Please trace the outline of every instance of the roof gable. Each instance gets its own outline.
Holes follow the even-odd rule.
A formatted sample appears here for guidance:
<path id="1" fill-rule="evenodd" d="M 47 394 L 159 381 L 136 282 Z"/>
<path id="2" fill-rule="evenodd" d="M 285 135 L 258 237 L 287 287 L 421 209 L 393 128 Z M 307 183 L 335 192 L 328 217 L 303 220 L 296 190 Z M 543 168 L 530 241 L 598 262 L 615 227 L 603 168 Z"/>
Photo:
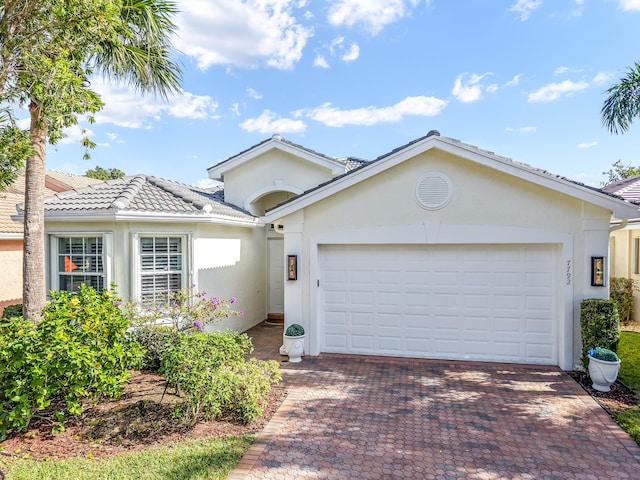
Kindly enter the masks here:
<path id="1" fill-rule="evenodd" d="M 337 192 L 385 171 L 400 163 L 432 149 L 438 149 L 490 168 L 590 203 L 610 209 L 617 218 L 631 218 L 637 215 L 638 205 L 606 192 L 530 166 L 462 142 L 456 139 L 440 136 L 439 132 L 432 130 L 426 135 L 393 150 L 357 168 L 320 185 L 269 210 L 265 216 L 265 221 L 270 222 L 301 209 Z"/>
<path id="2" fill-rule="evenodd" d="M 354 166 L 359 164 L 362 160 L 352 158 L 344 159 L 333 158 L 286 140 L 281 135 L 273 135 L 272 137 L 237 154 L 207 169 L 210 178 L 219 181 L 224 181 L 224 177 L 226 173 L 241 165 L 252 161 L 261 155 L 272 150 L 279 150 L 283 152 L 288 153 L 302 160 L 310 162 L 318 166 L 329 169 L 333 175 L 340 175 Z"/>

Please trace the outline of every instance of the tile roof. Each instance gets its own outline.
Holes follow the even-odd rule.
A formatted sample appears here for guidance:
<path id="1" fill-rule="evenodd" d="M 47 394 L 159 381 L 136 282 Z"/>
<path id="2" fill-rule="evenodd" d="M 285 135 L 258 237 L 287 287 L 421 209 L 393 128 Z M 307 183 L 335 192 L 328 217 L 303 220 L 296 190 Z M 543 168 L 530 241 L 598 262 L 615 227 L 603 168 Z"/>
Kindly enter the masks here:
<path id="1" fill-rule="evenodd" d="M 146 213 L 194 215 L 210 217 L 227 217 L 237 220 L 252 221 L 256 218 L 241 209 L 224 202 L 223 192 L 220 188 L 209 191 L 188 185 L 156 177 L 141 174 L 103 182 L 86 187 L 57 194 L 45 199 L 45 211 L 48 218 L 56 215 L 73 213 L 89 215 L 104 213 Z"/>
<path id="2" fill-rule="evenodd" d="M 608 185 L 604 186 L 601 191 L 615 195 L 629 201 L 640 202 L 640 175 L 638 176 L 630 177 Z"/>
<path id="3" fill-rule="evenodd" d="M 270 138 L 266 139 L 212 166 L 210 169 L 223 165 L 265 144 L 273 140 L 280 142 L 322 158 L 345 165 L 347 171 L 351 170 L 363 164 L 368 162 L 368 160 L 361 159 L 354 157 L 332 157 L 286 139 L 279 134 L 275 134 Z"/>
<path id="4" fill-rule="evenodd" d="M 23 233 L 23 226 L 22 222 L 14 221 L 11 217 L 17 213 L 16 205 L 24 202 L 25 180 L 25 174 L 23 173 L 7 188 L 6 192 L 0 192 L 0 236 L 8 234 L 12 237 Z M 102 182 L 103 181 L 83 176 L 47 170 L 45 178 L 45 195 L 53 195 L 59 192 Z"/>
<path id="5" fill-rule="evenodd" d="M 9 234 L 14 235 L 23 233 L 23 223 L 12 220 L 11 216 L 16 214 L 16 205 L 24 201 L 24 197 L 22 194 L 12 193 L 0 193 L 0 235 L 5 234 Z"/>
<path id="6" fill-rule="evenodd" d="M 526 170 L 547 176 L 561 181 L 579 186 L 605 195 L 620 200 L 624 200 L 633 204 L 640 204 L 640 195 L 636 198 L 626 198 L 616 193 L 581 183 L 559 175 L 553 174 L 545 170 L 532 167 L 532 166 L 478 147 L 477 146 L 465 143 L 458 139 L 441 136 L 440 132 L 436 130 L 431 130 L 425 135 L 396 148 L 370 161 L 361 161 L 359 164 L 353 163 L 346 173 L 337 176 L 328 181 L 314 187 L 267 210 L 268 212 L 286 204 L 291 203 L 299 198 L 311 193 L 350 175 L 370 165 L 380 161 L 415 144 L 423 141 L 432 136 L 435 136 L 450 144 L 459 146 L 468 150 L 492 157 L 498 161 L 512 164 Z M 640 193 L 640 184 L 637 189 Z M 640 176 L 638 178 L 640 182 Z"/>

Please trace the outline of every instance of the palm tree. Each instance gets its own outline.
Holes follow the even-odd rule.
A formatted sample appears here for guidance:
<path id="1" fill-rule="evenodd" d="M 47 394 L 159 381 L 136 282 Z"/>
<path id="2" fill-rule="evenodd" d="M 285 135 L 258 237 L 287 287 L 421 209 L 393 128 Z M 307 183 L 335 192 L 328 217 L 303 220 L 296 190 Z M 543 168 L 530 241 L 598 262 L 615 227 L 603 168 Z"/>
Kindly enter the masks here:
<path id="1" fill-rule="evenodd" d="M 634 66 L 629 68 L 627 72 L 620 80 L 606 91 L 608 95 L 601 110 L 601 116 L 603 124 L 610 132 L 615 134 L 624 133 L 629 129 L 632 122 L 636 117 L 640 117 L 640 62 L 635 62 Z"/>
<path id="2" fill-rule="evenodd" d="M 169 94 L 180 90 L 181 70 L 172 60 L 171 36 L 176 28 L 171 17 L 178 11 L 171 0 L 123 0 L 119 11 L 110 16 L 109 9 L 118 4 L 110 2 L 77 2 L 76 9 L 67 1 L 62 10 L 47 10 L 46 5 L 36 14 L 51 15 L 49 11 L 64 12 L 66 24 L 50 23 L 56 29 L 39 37 L 41 45 L 25 47 L 25 58 L 31 59 L 34 49 L 41 48 L 37 66 L 25 76 L 23 64 L 19 64 L 17 87 L 25 85 L 22 98 L 29 98 L 31 153 L 26 160 L 25 208 L 24 212 L 23 309 L 24 317 L 37 322 L 46 299 L 44 237 L 44 186 L 47 140 L 53 144 L 62 136 L 61 129 L 77 123 L 77 115 L 97 112 L 103 106 L 99 96 L 90 90 L 89 75 L 95 71 L 108 79 L 127 84 L 140 92 L 149 92 L 166 98 Z M 82 17 L 82 8 L 94 15 Z"/>

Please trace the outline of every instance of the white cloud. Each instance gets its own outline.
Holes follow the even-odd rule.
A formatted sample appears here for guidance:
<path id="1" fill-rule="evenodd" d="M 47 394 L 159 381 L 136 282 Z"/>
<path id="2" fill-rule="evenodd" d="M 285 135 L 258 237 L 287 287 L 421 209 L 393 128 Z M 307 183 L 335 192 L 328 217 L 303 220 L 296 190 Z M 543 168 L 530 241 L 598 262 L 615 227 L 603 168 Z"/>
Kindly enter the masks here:
<path id="1" fill-rule="evenodd" d="M 619 4 L 619 8 L 626 11 L 633 10 L 640 10 L 640 0 L 620 0 Z"/>
<path id="2" fill-rule="evenodd" d="M 286 133 L 300 133 L 306 131 L 306 125 L 304 121 L 284 118 L 277 118 L 277 115 L 269 110 L 265 110 L 258 118 L 248 119 L 240 124 L 240 127 L 247 132 L 253 132 L 257 131 L 263 134 Z"/>
<path id="3" fill-rule="evenodd" d="M 531 133 L 537 131 L 537 127 L 533 126 L 526 126 L 517 128 L 510 127 L 506 127 L 506 131 L 510 132 Z"/>
<path id="4" fill-rule="evenodd" d="M 237 102 L 233 102 L 231 105 L 230 109 L 229 109 L 234 116 L 240 116 L 239 103 Z"/>
<path id="5" fill-rule="evenodd" d="M 94 136 L 94 132 L 88 129 L 84 129 L 78 125 L 74 125 L 64 129 L 63 132 L 66 136 L 58 142 L 58 145 L 62 145 L 73 144 L 79 145 L 81 141 L 85 136 L 91 138 Z"/>
<path id="6" fill-rule="evenodd" d="M 513 87 L 518 85 L 522 76 L 521 74 L 517 74 L 509 81 L 504 84 L 505 87 Z"/>
<path id="7" fill-rule="evenodd" d="M 508 11 L 515 12 L 520 14 L 521 21 L 526 21 L 530 16 L 537 8 L 541 6 L 543 0 L 518 0 L 516 4 L 509 8 L 508 7 Z"/>
<path id="8" fill-rule="evenodd" d="M 348 63 L 354 61 L 358 58 L 360 53 L 360 49 L 358 45 L 354 43 L 355 44 L 352 44 L 348 51 L 342 56 L 342 60 Z"/>
<path id="9" fill-rule="evenodd" d="M 325 69 L 329 68 L 329 65 L 326 59 L 323 55 L 318 54 L 315 59 L 314 62 L 314 66 L 321 68 L 325 68 Z"/>
<path id="10" fill-rule="evenodd" d="M 481 75 L 473 74 L 472 73 L 469 79 L 463 82 L 463 78 L 468 74 L 466 73 L 460 74 L 454 82 L 452 93 L 457 100 L 461 102 L 466 103 L 477 101 L 482 98 L 483 87 L 480 83 L 484 77 L 492 74 L 489 72 Z"/>
<path id="11" fill-rule="evenodd" d="M 258 93 L 255 89 L 251 88 L 247 88 L 247 90 L 246 91 L 248 96 L 254 99 L 261 99 L 263 98 L 262 94 Z"/>
<path id="12" fill-rule="evenodd" d="M 417 96 L 407 98 L 389 107 L 376 107 L 372 106 L 348 110 L 332 107 L 330 103 L 326 103 L 305 113 L 301 111 L 297 114 L 304 114 L 309 118 L 332 127 L 341 127 L 347 125 L 361 125 L 368 126 L 388 122 L 398 122 L 408 115 L 427 116 L 436 116 L 446 107 L 447 102 L 433 97 Z"/>
<path id="13" fill-rule="evenodd" d="M 613 77 L 614 76 L 610 73 L 604 72 L 598 72 L 592 80 L 594 84 L 598 85 L 602 85 L 608 83 Z"/>
<path id="14" fill-rule="evenodd" d="M 377 34 L 387 25 L 397 21 L 407 16 L 411 13 L 411 9 L 416 7 L 420 2 L 420 0 L 337 0 L 330 8 L 328 16 L 329 23 L 335 26 L 340 26 L 344 25 L 350 27 L 360 24 L 373 35 Z"/>
<path id="15" fill-rule="evenodd" d="M 105 104 L 104 108 L 95 114 L 96 123 L 110 123 L 118 126 L 130 128 L 149 128 L 150 121 L 160 119 L 164 113 L 177 118 L 196 119 L 202 119 L 215 118 L 215 114 L 218 104 L 208 96 L 201 96 L 186 92 L 181 95 L 177 95 L 166 101 L 150 96 L 145 96 L 133 91 L 129 87 L 106 84 L 101 78 L 94 78 L 91 85 L 101 96 Z"/>
<path id="16" fill-rule="evenodd" d="M 241 2 L 237 0 L 188 0 L 180 3 L 181 12 L 177 17 L 178 33 L 175 43 L 176 48 L 190 57 L 195 59 L 199 68 L 205 70 L 211 66 L 220 64 L 253 67 L 264 65 L 281 69 L 289 69 L 302 58 L 302 53 L 307 41 L 313 34 L 312 30 L 299 23 L 293 14 L 293 10 L 300 7 L 300 3 L 293 0 L 247 0 Z"/>
<path id="17" fill-rule="evenodd" d="M 533 92 L 528 95 L 528 101 L 533 103 L 536 102 L 548 102 L 556 100 L 562 96 L 571 95 L 576 92 L 586 89 L 589 85 L 588 83 L 583 81 L 575 82 L 568 80 L 558 83 L 552 83 L 544 86 Z"/>
<path id="18" fill-rule="evenodd" d="M 495 93 L 499 88 L 498 84 L 491 84 L 493 85 L 489 85 L 486 89 L 487 92 L 491 93 Z"/>
<path id="19" fill-rule="evenodd" d="M 591 148 L 597 146 L 598 144 L 597 140 L 592 142 L 588 142 L 582 143 L 578 145 L 578 148 L 583 149 Z"/>

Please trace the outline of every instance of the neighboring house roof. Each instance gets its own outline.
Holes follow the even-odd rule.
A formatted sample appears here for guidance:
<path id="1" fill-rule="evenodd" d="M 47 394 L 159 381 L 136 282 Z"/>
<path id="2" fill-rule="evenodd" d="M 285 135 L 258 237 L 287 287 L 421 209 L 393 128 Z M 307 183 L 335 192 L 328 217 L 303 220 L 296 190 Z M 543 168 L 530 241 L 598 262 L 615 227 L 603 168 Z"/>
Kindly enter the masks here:
<path id="1" fill-rule="evenodd" d="M 23 224 L 19 221 L 13 219 L 17 212 L 17 205 L 24 202 L 25 182 L 25 174 L 23 173 L 7 188 L 6 192 L 0 192 L 0 238 L 5 239 L 22 239 L 23 231 Z M 53 195 L 57 193 L 102 182 L 103 181 L 83 176 L 47 170 L 45 177 L 45 195 Z"/>
<path id="2" fill-rule="evenodd" d="M 407 159 L 434 148 L 455 154 L 489 167 L 516 176 L 534 183 L 575 197 L 591 203 L 605 205 L 621 218 L 630 218 L 632 211 L 637 212 L 639 202 L 624 199 L 618 195 L 568 179 L 511 159 L 463 142 L 457 139 L 441 136 L 437 130 L 432 130 L 426 135 L 382 155 L 377 158 L 311 189 L 278 205 L 266 212 L 265 221 L 271 222 L 300 209 L 402 162 Z"/>
<path id="3" fill-rule="evenodd" d="M 638 175 L 621 180 L 602 187 L 602 192 L 610 193 L 629 201 L 640 202 L 640 175 Z"/>
<path id="4" fill-rule="evenodd" d="M 319 164 L 331 169 L 334 175 L 341 174 L 367 162 L 366 160 L 359 159 L 351 157 L 343 158 L 337 158 L 331 157 L 285 139 L 280 135 L 276 134 L 269 138 L 237 154 L 230 157 L 207 169 L 210 178 L 217 180 L 224 181 L 224 174 L 239 165 L 254 158 L 262 153 L 276 148 L 312 162 Z"/>
<path id="5" fill-rule="evenodd" d="M 0 193 L 0 238 L 7 239 L 22 239 L 23 231 L 23 224 L 20 222 L 14 221 L 11 217 L 16 214 L 16 205 L 24 201 L 24 195 L 15 193 Z"/>
<path id="6" fill-rule="evenodd" d="M 111 217 L 115 219 L 137 219 L 142 221 L 183 220 L 201 222 L 256 224 L 256 218 L 241 209 L 224 202 L 222 189 L 211 191 L 164 179 L 141 174 L 112 180 L 57 194 L 45 199 L 45 219 L 50 220 L 77 220 L 81 217 L 88 219 L 103 219 Z"/>

